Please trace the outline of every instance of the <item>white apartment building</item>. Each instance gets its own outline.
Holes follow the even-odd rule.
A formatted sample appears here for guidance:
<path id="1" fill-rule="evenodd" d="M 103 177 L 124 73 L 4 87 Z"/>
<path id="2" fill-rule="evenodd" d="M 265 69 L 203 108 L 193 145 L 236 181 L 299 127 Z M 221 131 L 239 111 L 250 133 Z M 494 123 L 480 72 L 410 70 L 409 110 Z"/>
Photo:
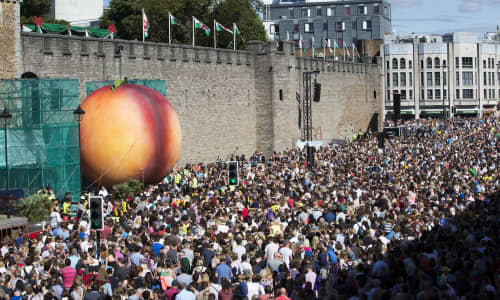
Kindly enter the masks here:
<path id="1" fill-rule="evenodd" d="M 400 94 L 401 102 L 401 118 L 417 118 L 442 116 L 443 112 L 448 116 L 460 115 L 467 116 L 480 116 L 498 113 L 500 94 L 500 42 L 493 39 L 480 40 L 475 33 L 453 33 L 440 36 L 434 35 L 422 36 L 402 37 L 387 36 L 381 48 L 384 64 L 385 81 L 384 85 L 385 115 L 389 117 L 393 114 L 393 102 L 394 94 Z"/>

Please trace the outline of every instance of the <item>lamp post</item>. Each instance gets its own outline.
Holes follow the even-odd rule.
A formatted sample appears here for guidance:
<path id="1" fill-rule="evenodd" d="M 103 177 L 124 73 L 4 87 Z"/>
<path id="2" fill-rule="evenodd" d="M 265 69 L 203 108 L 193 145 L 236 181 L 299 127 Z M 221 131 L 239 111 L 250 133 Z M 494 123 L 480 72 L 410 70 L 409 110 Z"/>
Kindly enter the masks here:
<path id="1" fill-rule="evenodd" d="M 78 121 L 78 128 L 79 148 L 80 168 L 80 190 L 82 186 L 82 181 L 81 162 L 81 148 L 80 150 L 81 144 L 80 125 L 83 119 L 85 112 L 81 107 L 79 104 L 78 106 L 73 112 L 74 116 L 76 121 Z"/>
<path id="2" fill-rule="evenodd" d="M 9 174 L 8 165 L 7 136 L 7 126 L 10 122 L 12 116 L 8 111 L 6 107 L 5 107 L 3 111 L 0 115 L 0 117 L 2 124 L 4 128 L 5 154 L 6 175 L 6 189 L 8 192 L 9 188 Z"/>

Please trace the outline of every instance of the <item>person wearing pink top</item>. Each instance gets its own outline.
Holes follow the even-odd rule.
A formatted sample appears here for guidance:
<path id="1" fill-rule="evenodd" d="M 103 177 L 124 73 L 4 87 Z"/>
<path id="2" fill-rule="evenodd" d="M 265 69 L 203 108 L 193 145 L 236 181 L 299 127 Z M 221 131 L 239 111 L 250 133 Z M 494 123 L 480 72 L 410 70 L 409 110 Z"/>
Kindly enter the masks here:
<path id="1" fill-rule="evenodd" d="M 66 258 L 65 262 L 65 266 L 66 267 L 61 270 L 61 274 L 63 278 L 63 285 L 66 290 L 70 290 L 73 285 L 74 280 L 76 276 L 77 272 L 75 268 L 71 267 L 71 260 Z"/>

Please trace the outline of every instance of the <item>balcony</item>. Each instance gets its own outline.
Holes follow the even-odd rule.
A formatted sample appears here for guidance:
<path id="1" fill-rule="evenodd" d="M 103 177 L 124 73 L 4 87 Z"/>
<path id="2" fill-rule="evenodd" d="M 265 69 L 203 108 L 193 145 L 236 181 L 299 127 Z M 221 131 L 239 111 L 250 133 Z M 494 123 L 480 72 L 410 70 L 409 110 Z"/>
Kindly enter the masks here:
<path id="1" fill-rule="evenodd" d="M 420 106 L 420 107 L 431 106 L 442 106 L 443 104 L 443 100 L 441 99 L 438 99 L 434 100 L 422 100 L 419 102 Z M 449 101 L 447 100 L 444 101 L 445 106 L 447 106 L 449 105 Z"/>
<path id="2" fill-rule="evenodd" d="M 494 99 L 483 99 L 482 102 L 483 105 L 498 105 L 496 104 L 500 103 L 500 100 Z"/>
<path id="3" fill-rule="evenodd" d="M 477 99 L 455 99 L 454 102 L 455 105 L 465 105 L 463 106 L 477 105 L 479 104 L 479 100 Z"/>

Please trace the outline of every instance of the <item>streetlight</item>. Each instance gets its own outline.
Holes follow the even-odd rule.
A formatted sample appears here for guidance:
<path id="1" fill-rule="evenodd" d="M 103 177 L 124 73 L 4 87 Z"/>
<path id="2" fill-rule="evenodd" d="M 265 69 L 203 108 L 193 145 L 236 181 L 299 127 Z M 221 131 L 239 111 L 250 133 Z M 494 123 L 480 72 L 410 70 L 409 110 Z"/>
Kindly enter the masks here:
<path id="1" fill-rule="evenodd" d="M 9 179 L 8 160 L 7 141 L 7 126 L 10 122 L 12 115 L 8 112 L 7 107 L 4 107 L 4 109 L 0 116 L 1 121 L 4 127 L 5 150 L 5 154 L 6 174 L 6 189 L 8 192 L 9 188 Z"/>
<path id="2" fill-rule="evenodd" d="M 80 189 L 82 186 L 82 181 L 81 162 L 81 148 L 80 150 L 81 144 L 80 125 L 80 124 L 83 119 L 85 112 L 81 107 L 79 104 L 78 106 L 73 112 L 74 116 L 76 121 L 78 121 L 78 130 L 79 144 L 79 148 L 80 166 Z"/>

